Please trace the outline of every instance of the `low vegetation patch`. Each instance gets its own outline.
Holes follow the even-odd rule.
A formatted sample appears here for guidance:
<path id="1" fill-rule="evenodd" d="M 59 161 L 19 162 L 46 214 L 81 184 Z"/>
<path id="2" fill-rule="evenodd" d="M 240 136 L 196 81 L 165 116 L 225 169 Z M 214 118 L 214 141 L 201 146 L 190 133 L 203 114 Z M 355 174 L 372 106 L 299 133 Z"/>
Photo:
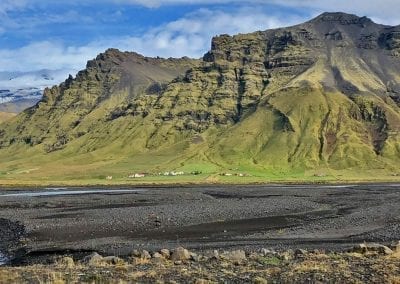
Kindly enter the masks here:
<path id="1" fill-rule="evenodd" d="M 359 252 L 359 246 L 349 252 L 335 253 L 330 253 L 320 250 L 309 251 L 301 250 L 276 251 L 263 249 L 259 252 L 246 252 L 242 250 L 222 251 L 208 251 L 197 253 L 181 248 L 170 251 L 166 249 L 156 252 L 140 251 L 134 250 L 130 256 L 123 259 L 115 256 L 102 256 L 96 253 L 91 254 L 82 259 L 78 260 L 65 256 L 57 257 L 51 265 L 37 265 L 14 267 L 0 267 L 0 283 L 131 283 L 135 282 L 146 283 L 220 283 L 224 282 L 235 283 L 314 283 L 318 282 L 327 283 L 399 283 L 400 275 L 400 244 L 394 244 L 391 248 L 375 245 L 368 246 L 363 252 Z"/>

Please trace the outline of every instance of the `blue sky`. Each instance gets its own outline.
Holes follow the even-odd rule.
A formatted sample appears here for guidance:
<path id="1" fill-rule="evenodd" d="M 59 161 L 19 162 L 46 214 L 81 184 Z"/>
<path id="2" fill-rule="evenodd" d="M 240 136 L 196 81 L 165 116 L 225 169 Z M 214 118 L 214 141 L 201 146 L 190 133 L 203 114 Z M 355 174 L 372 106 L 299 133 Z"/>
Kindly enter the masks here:
<path id="1" fill-rule="evenodd" d="M 378 22 L 394 25 L 400 23 L 398 12 L 400 0 L 351 0 L 338 0 L 334 1 L 318 0 L 252 0 L 248 1 L 226 0 L 84 0 L 60 1 L 56 0 L 0 0 L 0 71 L 33 71 L 42 69 L 65 70 L 65 74 L 84 68 L 86 61 L 92 58 L 109 47 L 138 52 L 148 56 L 177 57 L 187 56 L 200 57 L 209 49 L 211 36 L 226 33 L 231 34 L 242 33 L 297 24 L 326 11 L 341 11 L 355 13 L 361 16 L 367 15 Z"/>

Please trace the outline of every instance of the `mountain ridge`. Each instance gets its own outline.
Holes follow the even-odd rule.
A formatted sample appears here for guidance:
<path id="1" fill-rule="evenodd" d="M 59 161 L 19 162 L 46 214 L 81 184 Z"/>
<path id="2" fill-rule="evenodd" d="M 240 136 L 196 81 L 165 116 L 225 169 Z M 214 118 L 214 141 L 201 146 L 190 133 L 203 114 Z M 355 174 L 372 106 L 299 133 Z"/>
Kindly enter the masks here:
<path id="1" fill-rule="evenodd" d="M 74 172 L 80 162 L 88 167 L 88 175 L 115 171 L 122 175 L 134 170 L 152 171 L 170 169 L 194 170 L 199 169 L 211 173 L 237 168 L 262 176 L 268 173 L 300 173 L 325 171 L 385 169 L 389 173 L 396 173 L 400 160 L 399 132 L 400 128 L 400 28 L 376 24 L 368 18 L 342 13 L 325 13 L 309 21 L 295 26 L 232 36 L 222 35 L 213 38 L 210 51 L 200 60 L 186 58 L 176 59 L 149 58 L 137 54 L 110 49 L 87 63 L 87 68 L 58 86 L 46 90 L 43 99 L 35 106 L 2 125 L 0 132 L 0 157 L 5 168 L 11 169 L 24 164 L 25 153 L 33 153 L 36 158 L 35 166 L 54 165 L 63 161 L 68 172 Z"/>

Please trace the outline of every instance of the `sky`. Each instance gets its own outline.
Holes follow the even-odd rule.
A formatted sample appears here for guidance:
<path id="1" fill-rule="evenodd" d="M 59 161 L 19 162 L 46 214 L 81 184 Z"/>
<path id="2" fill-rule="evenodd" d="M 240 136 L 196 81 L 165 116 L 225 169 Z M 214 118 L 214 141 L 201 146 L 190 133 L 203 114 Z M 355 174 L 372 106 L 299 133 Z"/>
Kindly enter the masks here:
<path id="1" fill-rule="evenodd" d="M 400 16 L 398 12 L 400 0 L 253 0 L 246 1 L 230 0 L 72 0 L 65 1 L 50 0 L 0 0 L 0 73 L 5 74 L 21 74 L 16 72 L 29 72 L 46 69 L 50 72 L 57 69 L 56 81 L 84 68 L 87 61 L 108 48 L 116 48 L 126 51 L 135 51 L 147 56 L 176 57 L 186 56 L 200 58 L 210 47 L 211 38 L 215 35 L 244 33 L 292 25 L 306 21 L 325 11 L 333 12 L 338 11 L 351 13 L 372 18 L 376 22 L 392 25 L 400 25 Z"/>

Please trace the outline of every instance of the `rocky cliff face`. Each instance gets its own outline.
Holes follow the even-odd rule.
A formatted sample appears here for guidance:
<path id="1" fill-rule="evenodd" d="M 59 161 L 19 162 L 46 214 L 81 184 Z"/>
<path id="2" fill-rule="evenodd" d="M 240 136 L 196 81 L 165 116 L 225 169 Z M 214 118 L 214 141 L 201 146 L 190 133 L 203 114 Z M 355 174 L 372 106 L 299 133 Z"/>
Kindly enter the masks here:
<path id="1" fill-rule="evenodd" d="M 301 169 L 324 167 L 339 169 L 355 167 L 368 168 L 395 168 L 400 162 L 399 130 L 400 126 L 400 28 L 376 24 L 367 18 L 340 13 L 325 13 L 310 21 L 296 26 L 235 36 L 223 35 L 213 38 L 211 49 L 201 60 L 147 58 L 134 53 L 123 53 L 116 50 L 109 50 L 87 64 L 87 69 L 68 79 L 62 84 L 46 91 L 42 101 L 2 127 L 0 134 L 1 156 L 9 149 L 33 147 L 43 154 L 60 151 L 66 155 L 77 155 L 100 150 L 118 156 L 118 151 L 112 145 L 119 143 L 121 152 L 133 158 L 145 155 L 175 156 L 168 164 L 172 167 L 183 167 L 187 164 L 204 163 L 223 168 L 238 164 L 263 170 L 288 168 Z"/>
<path id="2" fill-rule="evenodd" d="M 42 145 L 45 152 L 51 152 L 65 148 L 67 143 L 96 129 L 99 125 L 115 119 L 122 115 L 126 115 L 139 96 L 143 95 L 149 97 L 161 91 L 164 85 L 176 77 L 184 74 L 187 69 L 196 65 L 197 61 L 186 58 L 174 59 L 147 58 L 135 53 L 121 52 L 114 49 L 109 49 L 95 59 L 88 62 L 85 70 L 79 72 L 74 79 L 71 75 L 63 84 L 45 90 L 42 100 L 35 106 L 26 110 L 14 121 L 8 125 L 12 135 L 1 141 L 2 148 L 17 144 L 24 143 L 30 146 Z M 3 137 L 8 133 L 3 130 Z"/>

